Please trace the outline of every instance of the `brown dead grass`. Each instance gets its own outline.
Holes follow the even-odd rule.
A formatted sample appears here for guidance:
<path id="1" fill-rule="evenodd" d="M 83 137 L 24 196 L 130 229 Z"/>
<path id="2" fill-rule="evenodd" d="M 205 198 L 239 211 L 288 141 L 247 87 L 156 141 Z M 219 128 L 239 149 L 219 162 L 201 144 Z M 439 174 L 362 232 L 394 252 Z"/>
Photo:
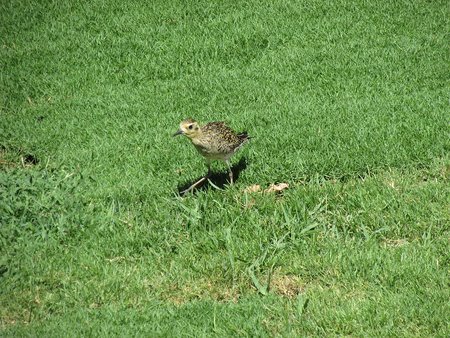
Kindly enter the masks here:
<path id="1" fill-rule="evenodd" d="M 161 293 L 162 298 L 167 301 L 176 305 L 182 305 L 190 301 L 197 300 L 213 300 L 219 302 L 231 302 L 236 303 L 240 296 L 239 290 L 229 285 L 220 283 L 218 281 L 214 281 L 203 278 L 195 281 L 189 284 L 179 285 L 173 284 Z"/>
<path id="2" fill-rule="evenodd" d="M 176 305 L 182 305 L 191 301 L 198 300 L 211 300 L 219 302 L 231 302 L 236 303 L 243 294 L 252 294 L 257 292 L 250 283 L 246 286 L 241 283 L 237 287 L 218 281 L 205 278 L 201 278 L 190 283 L 181 285 L 177 284 L 168 285 L 161 291 L 160 296 L 163 300 Z M 290 299 L 297 297 L 297 295 L 305 292 L 305 284 L 297 276 L 289 274 L 285 275 L 275 273 L 272 277 L 270 283 L 270 292 L 277 295 Z M 153 289 L 158 286 L 152 285 Z"/>
<path id="3" fill-rule="evenodd" d="M 305 292 L 305 286 L 300 280 L 298 276 L 292 275 L 274 275 L 271 280 L 271 284 L 270 287 L 273 292 L 277 294 L 290 299 L 295 297 L 299 294 Z"/>
<path id="4" fill-rule="evenodd" d="M 383 243 L 385 247 L 390 247 L 392 248 L 401 247 L 410 243 L 405 239 L 386 239 L 388 238 L 384 239 Z"/>

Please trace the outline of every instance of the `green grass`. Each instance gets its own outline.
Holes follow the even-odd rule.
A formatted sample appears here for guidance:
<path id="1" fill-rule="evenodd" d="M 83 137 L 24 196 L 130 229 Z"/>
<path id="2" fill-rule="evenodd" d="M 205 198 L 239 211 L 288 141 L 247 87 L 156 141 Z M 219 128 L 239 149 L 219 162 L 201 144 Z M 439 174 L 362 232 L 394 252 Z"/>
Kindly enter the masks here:
<path id="1" fill-rule="evenodd" d="M 270 2 L 240 1 L 144 2 L 136 1 L 35 1 L 31 3 L 8 0 L 0 3 L 0 310 L 1 336 L 344 336 L 450 336 L 449 239 L 450 166 L 449 117 L 449 7 L 445 1 L 334 1 L 280 1 Z M 253 139 L 232 161 L 245 164 L 235 185 L 219 190 L 210 187 L 181 199 L 177 190 L 205 173 L 206 167 L 187 140 L 171 137 L 181 120 L 189 116 L 203 122 L 225 119 L 235 130 L 247 130 Z M 281 194 L 245 192 L 245 188 L 258 183 L 263 189 L 282 181 L 291 185 Z M 225 167 L 215 163 L 214 170 L 222 173 Z"/>

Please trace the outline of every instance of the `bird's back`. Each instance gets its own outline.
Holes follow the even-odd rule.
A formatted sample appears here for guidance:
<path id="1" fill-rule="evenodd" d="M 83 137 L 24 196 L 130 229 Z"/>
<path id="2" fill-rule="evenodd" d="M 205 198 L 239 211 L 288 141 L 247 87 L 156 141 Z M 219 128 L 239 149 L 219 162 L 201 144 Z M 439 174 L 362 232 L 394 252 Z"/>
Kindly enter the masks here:
<path id="1" fill-rule="evenodd" d="M 248 134 L 245 132 L 238 134 L 236 133 L 223 122 L 210 122 L 201 128 L 201 136 L 198 140 L 194 141 L 194 144 L 197 148 L 204 156 L 212 158 L 227 158 L 230 156 L 249 139 Z"/>

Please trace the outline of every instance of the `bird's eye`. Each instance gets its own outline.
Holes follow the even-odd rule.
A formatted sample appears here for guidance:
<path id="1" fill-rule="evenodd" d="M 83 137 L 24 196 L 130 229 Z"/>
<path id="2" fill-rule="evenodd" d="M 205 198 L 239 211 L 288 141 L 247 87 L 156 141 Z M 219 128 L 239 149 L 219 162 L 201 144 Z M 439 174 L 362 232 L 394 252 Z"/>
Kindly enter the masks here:
<path id="1" fill-rule="evenodd" d="M 193 125 L 189 125 L 188 128 L 189 129 L 191 130 L 193 127 Z"/>

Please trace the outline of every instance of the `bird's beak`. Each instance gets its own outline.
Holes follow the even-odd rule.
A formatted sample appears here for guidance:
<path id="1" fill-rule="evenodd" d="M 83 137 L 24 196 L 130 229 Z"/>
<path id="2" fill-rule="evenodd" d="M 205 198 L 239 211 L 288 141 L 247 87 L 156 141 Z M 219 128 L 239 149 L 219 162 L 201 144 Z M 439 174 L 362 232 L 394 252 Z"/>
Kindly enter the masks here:
<path id="1" fill-rule="evenodd" d="M 183 132 L 180 128 L 174 135 L 173 133 L 173 137 L 177 136 L 178 135 L 183 134 Z"/>

